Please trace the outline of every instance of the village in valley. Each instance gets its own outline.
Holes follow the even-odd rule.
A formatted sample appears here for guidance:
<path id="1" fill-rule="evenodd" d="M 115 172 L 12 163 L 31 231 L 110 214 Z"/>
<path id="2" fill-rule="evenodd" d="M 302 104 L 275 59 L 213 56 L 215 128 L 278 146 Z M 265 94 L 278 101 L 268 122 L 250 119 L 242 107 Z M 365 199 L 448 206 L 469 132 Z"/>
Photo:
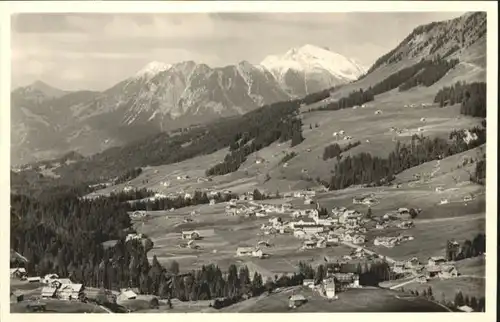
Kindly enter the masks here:
<path id="1" fill-rule="evenodd" d="M 238 195 L 228 190 L 205 190 L 208 203 L 195 206 L 188 212 L 184 208 L 161 211 L 136 210 L 128 212 L 139 233 L 128 233 L 124 242 L 135 241 L 142 243 L 152 240 L 146 234 L 140 233 L 146 225 L 153 229 L 159 229 L 166 221 L 176 228 L 160 234 L 168 238 L 169 261 L 177 259 L 182 265 L 186 257 L 198 258 L 202 262 L 233 262 L 252 267 L 252 272 L 257 272 L 269 280 L 277 278 L 278 274 L 291 276 L 304 262 L 325 267 L 320 277 L 309 274 L 309 278 L 302 277 L 299 288 L 295 287 L 274 290 L 281 292 L 292 292 L 289 297 L 289 308 L 296 308 L 308 302 L 304 294 L 310 292 L 308 297 L 315 296 L 328 301 L 341 299 L 348 290 L 378 287 L 384 283 L 391 282 L 387 289 L 397 289 L 411 283 L 422 285 L 461 277 L 453 259 L 462 251 L 460 243 L 449 239 L 446 246 L 447 257 L 441 256 L 395 258 L 385 255 L 384 249 L 393 249 L 407 243 L 413 243 L 413 249 L 419 249 L 418 242 L 411 233 L 422 209 L 398 208 L 382 213 L 371 208 L 379 203 L 375 193 L 353 197 L 348 206 L 322 207 L 320 201 L 328 192 L 321 188 L 288 192 L 281 195 L 266 195 L 257 190 Z M 97 303 L 97 310 L 109 310 L 100 303 L 114 303 L 122 306 L 137 300 L 151 301 L 155 296 L 141 294 L 138 288 L 126 288 L 116 291 L 92 287 L 72 282 L 70 278 L 50 274 L 40 277 L 28 276 L 24 267 L 11 268 L 11 278 L 16 284 L 41 285 L 36 292 L 28 292 L 29 296 L 39 300 L 78 301 L 84 303 Z M 240 244 L 236 241 L 218 249 L 214 229 L 206 229 L 207 223 L 199 219 L 203 217 L 213 220 L 206 212 L 213 212 L 219 219 L 255 233 Z M 181 198 L 190 199 L 200 191 L 189 193 L 172 193 L 168 195 L 158 192 L 147 198 L 135 202 L 153 202 L 170 198 Z M 371 272 L 370 267 L 375 263 L 383 263 L 387 270 L 383 279 L 376 277 L 371 281 L 363 280 L 363 275 Z M 150 252 L 158 259 L 162 260 L 161 239 L 155 232 L 154 247 Z M 24 295 L 18 290 L 11 293 L 11 301 L 20 302 Z M 183 303 L 169 298 L 160 300 L 171 308 L 173 302 L 182 307 Z M 46 304 L 30 304 L 33 311 L 46 309 Z M 123 193 L 134 191 L 130 182 L 123 187 Z M 283 267 L 283 262 L 288 263 L 286 269 L 273 270 L 273 267 Z M 463 305 L 460 310 L 472 310 L 469 306 Z M 197 229 L 197 223 L 205 227 Z M 231 229 L 236 236 L 239 231 Z"/>
<path id="2" fill-rule="evenodd" d="M 380 57 L 372 53 L 370 69 L 323 46 L 306 44 L 289 49 L 283 56 L 269 55 L 259 64 L 242 62 L 220 68 L 193 61 L 153 62 L 104 91 L 62 91 L 40 82 L 11 91 L 13 117 L 10 182 L 10 312 L 15 313 L 209 313 L 400 312 L 486 312 L 486 208 L 486 13 L 477 11 L 454 16 L 441 13 L 431 17 L 409 12 L 422 25 L 410 26 L 398 36 L 400 44 Z M 214 14 L 199 20 L 221 25 L 255 19 L 222 18 Z M 359 25 L 355 16 L 345 28 L 371 35 L 372 27 Z M 395 16 L 381 18 L 387 13 L 366 13 L 388 24 Z M 69 19 L 93 26 L 102 20 L 87 18 Z M 145 14 L 145 21 L 170 21 L 166 13 L 154 19 Z M 260 41 L 246 39 L 242 43 L 260 49 Z M 254 28 L 274 19 L 259 19 Z M 130 17 L 122 20 L 141 29 Z M 100 36 L 92 26 L 90 38 Z M 234 52 L 235 47 L 212 55 Z M 274 36 L 276 25 L 266 31 Z M 245 56 L 253 51 L 245 47 Z"/>

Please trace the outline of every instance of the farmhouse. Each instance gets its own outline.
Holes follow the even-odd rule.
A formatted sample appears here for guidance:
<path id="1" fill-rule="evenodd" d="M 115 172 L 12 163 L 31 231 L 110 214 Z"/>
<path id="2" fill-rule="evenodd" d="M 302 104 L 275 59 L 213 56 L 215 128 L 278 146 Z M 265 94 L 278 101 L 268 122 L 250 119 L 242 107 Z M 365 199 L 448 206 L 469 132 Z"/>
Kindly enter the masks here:
<path id="1" fill-rule="evenodd" d="M 303 286 L 311 288 L 313 288 L 315 283 L 314 279 L 304 279 L 303 282 Z"/>
<path id="2" fill-rule="evenodd" d="M 17 303 L 23 301 L 24 297 L 24 295 L 18 291 L 17 290 L 15 291 L 10 293 L 10 303 Z"/>
<path id="3" fill-rule="evenodd" d="M 131 217 L 135 218 L 139 218 L 144 217 L 147 215 L 146 211 L 134 211 L 131 216 Z"/>
<path id="4" fill-rule="evenodd" d="M 444 257 L 440 256 L 436 257 L 430 257 L 428 260 L 428 266 L 437 266 L 446 263 L 446 259 Z"/>
<path id="5" fill-rule="evenodd" d="M 58 290 L 57 293 L 58 297 L 63 300 L 78 300 L 81 296 L 83 293 L 83 285 L 81 284 L 62 284 Z"/>
<path id="6" fill-rule="evenodd" d="M 22 267 L 18 268 L 11 268 L 10 271 L 10 277 L 13 278 L 22 279 L 26 277 L 27 273 L 26 274 L 26 269 Z"/>
<path id="7" fill-rule="evenodd" d="M 182 239 L 186 240 L 196 240 L 200 238 L 200 234 L 198 232 L 194 231 L 183 231 L 182 234 Z"/>
<path id="8" fill-rule="evenodd" d="M 429 278 L 433 278 L 439 276 L 439 275 L 441 271 L 441 267 L 437 266 L 428 266 L 426 269 L 426 277 Z"/>
<path id="9" fill-rule="evenodd" d="M 304 240 L 303 247 L 305 249 L 312 249 L 316 248 L 317 244 L 318 243 L 312 240 L 306 240 L 305 242 Z"/>
<path id="10" fill-rule="evenodd" d="M 297 229 L 293 232 L 294 237 L 301 239 L 305 238 L 307 234 L 303 230 Z"/>
<path id="11" fill-rule="evenodd" d="M 57 288 L 50 286 L 46 286 L 42 288 L 41 293 L 41 297 L 44 298 L 54 298 L 57 290 Z"/>
<path id="12" fill-rule="evenodd" d="M 331 278 L 323 280 L 323 286 L 325 294 L 326 297 L 330 299 L 336 298 L 335 297 L 336 289 L 335 278 Z"/>
<path id="13" fill-rule="evenodd" d="M 414 225 L 412 221 L 404 221 L 402 222 L 397 225 L 399 228 L 406 229 L 412 228 Z"/>
<path id="14" fill-rule="evenodd" d="M 406 261 L 405 263 L 405 267 L 408 268 L 412 268 L 416 267 L 420 265 L 420 263 L 417 257 L 412 257 L 412 258 Z"/>
<path id="15" fill-rule="evenodd" d="M 39 283 L 41 281 L 41 277 L 27 277 L 27 281 L 30 283 Z"/>
<path id="16" fill-rule="evenodd" d="M 395 262 L 392 269 L 394 273 L 401 274 L 405 273 L 406 272 L 405 263 L 403 262 Z"/>
<path id="17" fill-rule="evenodd" d="M 352 273 L 334 273 L 333 276 L 335 280 L 341 289 L 350 288 L 355 288 L 359 287 L 359 275 Z"/>
<path id="18" fill-rule="evenodd" d="M 416 277 L 415 280 L 417 282 L 422 283 L 420 284 L 427 283 L 427 279 L 425 275 L 420 275 Z"/>
<path id="19" fill-rule="evenodd" d="M 294 230 L 297 229 L 299 229 L 303 231 L 307 234 L 312 234 L 319 233 L 324 231 L 324 227 L 323 225 L 313 224 L 312 225 L 310 224 L 302 225 L 304 224 L 295 224 L 294 226 Z"/>
<path id="20" fill-rule="evenodd" d="M 53 281 L 59 279 L 59 276 L 57 274 L 53 274 L 53 273 L 51 274 L 47 274 L 43 279 L 43 283 L 45 284 L 49 284 Z"/>
<path id="21" fill-rule="evenodd" d="M 438 273 L 438 277 L 444 279 L 456 277 L 458 276 L 458 272 L 455 266 L 451 266 L 445 266 L 441 268 L 441 272 Z"/>
<path id="22" fill-rule="evenodd" d="M 366 242 L 364 241 L 366 241 L 364 236 L 362 235 L 356 235 L 352 237 L 352 242 L 355 244 L 362 244 Z"/>
<path id="23" fill-rule="evenodd" d="M 117 298 L 118 301 L 123 301 L 136 299 L 137 297 L 137 292 L 131 289 L 122 289 L 118 297 Z"/>
<path id="24" fill-rule="evenodd" d="M 463 312 L 470 313 L 475 311 L 470 307 L 466 305 L 458 307 L 459 310 Z"/>
<path id="25" fill-rule="evenodd" d="M 254 249 L 251 247 L 239 247 L 238 249 L 237 247 L 236 255 L 239 256 L 251 256 Z"/>
<path id="26" fill-rule="evenodd" d="M 289 299 L 289 307 L 291 308 L 295 308 L 302 305 L 307 302 L 306 298 L 302 295 L 298 294 L 299 295 L 292 295 Z"/>

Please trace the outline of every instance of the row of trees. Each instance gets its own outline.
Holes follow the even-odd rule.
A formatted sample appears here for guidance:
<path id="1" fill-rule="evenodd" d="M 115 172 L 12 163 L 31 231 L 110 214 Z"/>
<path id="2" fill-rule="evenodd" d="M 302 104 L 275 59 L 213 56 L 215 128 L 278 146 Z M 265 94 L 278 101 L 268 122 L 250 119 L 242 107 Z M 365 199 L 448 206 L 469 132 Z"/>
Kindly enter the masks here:
<path id="1" fill-rule="evenodd" d="M 478 256 L 484 254 L 486 251 L 486 237 L 484 233 L 479 233 L 473 238 L 472 242 L 468 239 L 464 241 L 461 245 L 458 245 L 458 247 L 449 241 L 448 240 L 447 245 L 445 251 L 445 258 L 450 261 L 460 260 L 464 259 Z"/>
<path id="2" fill-rule="evenodd" d="M 229 194 L 223 194 L 219 193 L 209 198 L 207 194 L 198 190 L 189 198 L 184 197 L 186 196 L 179 195 L 175 198 L 156 198 L 153 200 L 148 199 L 140 200 L 135 199 L 127 204 L 127 211 L 132 211 L 138 210 L 151 211 L 177 209 L 197 205 L 206 204 L 210 203 L 210 199 L 214 199 L 216 203 L 222 202 L 226 202 L 232 199 L 237 199 L 238 195 L 233 193 Z"/>
<path id="3" fill-rule="evenodd" d="M 418 86 L 424 86 L 429 87 L 435 83 L 444 76 L 447 72 L 453 68 L 459 63 L 459 59 L 445 60 L 440 60 L 439 58 L 429 63 L 422 69 L 414 75 L 409 79 L 399 86 L 399 91 L 404 91 L 412 88 Z"/>
<path id="4" fill-rule="evenodd" d="M 453 301 L 452 305 L 449 306 L 457 308 L 466 305 L 472 308 L 474 311 L 479 312 L 484 312 L 485 308 L 485 297 L 483 296 L 477 299 L 475 296 L 470 296 L 466 295 L 464 296 L 462 292 L 458 291 L 455 295 L 454 301 Z"/>
<path id="5" fill-rule="evenodd" d="M 468 84 L 464 82 L 458 82 L 453 85 L 448 87 L 445 87 L 438 91 L 434 99 L 434 103 L 439 103 L 441 107 L 448 105 L 453 105 L 457 103 L 461 103 L 461 108 L 460 110 L 461 114 L 477 117 L 486 117 L 486 102 L 487 98 L 486 93 L 486 82 L 476 82 Z"/>
<path id="6" fill-rule="evenodd" d="M 289 161 L 294 158 L 297 154 L 298 153 L 296 153 L 292 151 L 293 152 L 287 153 L 286 153 L 284 157 L 281 159 L 280 164 L 283 164 Z"/>
<path id="7" fill-rule="evenodd" d="M 375 157 L 368 153 L 361 153 L 354 156 L 347 156 L 335 165 L 334 174 L 331 178 L 328 186 L 330 190 L 334 190 L 343 189 L 352 185 L 361 184 L 372 184 L 379 185 L 387 183 L 394 179 L 394 175 L 412 167 L 428 162 L 466 151 L 476 147 L 486 142 L 486 132 L 484 128 L 475 127 L 469 131 L 477 135 L 477 140 L 466 142 L 464 139 L 466 134 L 462 131 L 453 131 L 450 135 L 450 139 L 446 140 L 441 138 L 431 138 L 415 135 L 413 135 L 410 143 L 406 144 L 402 144 L 398 141 L 394 150 L 389 154 L 388 158 Z"/>
<path id="8" fill-rule="evenodd" d="M 121 175 L 116 178 L 114 182 L 115 184 L 119 184 L 127 182 L 139 176 L 142 172 L 142 168 L 134 168 L 132 169 L 127 171 Z"/>
<path id="9" fill-rule="evenodd" d="M 225 160 L 206 170 L 206 176 L 221 175 L 237 171 L 242 163 L 246 161 L 248 155 L 264 148 L 277 141 L 284 142 L 291 140 L 292 147 L 301 143 L 304 139 L 302 135 L 302 122 L 300 118 L 296 118 L 291 114 L 283 118 L 264 120 L 259 124 L 255 124 L 256 126 L 252 131 L 246 132 L 242 135 L 236 135 L 235 140 L 231 145 L 231 151 L 225 156 Z"/>
<path id="10" fill-rule="evenodd" d="M 318 110 L 337 110 L 361 105 L 374 100 L 374 96 L 397 88 L 401 91 L 407 90 L 416 86 L 422 85 L 428 87 L 432 85 L 444 76 L 447 72 L 458 64 L 459 60 L 446 60 L 439 57 L 432 60 L 423 60 L 409 67 L 400 70 L 392 74 L 372 87 L 370 86 L 365 92 L 361 89 L 358 91 L 354 91 L 347 96 L 340 99 L 341 100 L 330 102 Z"/>
<path id="11" fill-rule="evenodd" d="M 483 155 L 483 159 L 479 160 L 476 164 L 474 172 L 471 174 L 470 179 L 471 181 L 481 185 L 485 185 L 486 181 L 486 157 L 487 156 Z"/>
<path id="12" fill-rule="evenodd" d="M 336 158 L 336 157 L 340 159 L 341 154 L 361 144 L 360 140 L 352 143 L 350 141 L 348 145 L 341 147 L 336 143 L 326 146 L 324 150 L 323 156 L 323 160 L 327 160 L 329 159 Z"/>
<path id="13" fill-rule="evenodd" d="M 348 108 L 355 106 L 359 106 L 374 100 L 374 95 L 376 94 L 371 87 L 367 90 L 365 92 L 362 88 L 357 91 L 353 91 L 346 97 L 341 98 L 337 101 L 333 101 L 319 108 L 319 110 L 336 110 Z"/>

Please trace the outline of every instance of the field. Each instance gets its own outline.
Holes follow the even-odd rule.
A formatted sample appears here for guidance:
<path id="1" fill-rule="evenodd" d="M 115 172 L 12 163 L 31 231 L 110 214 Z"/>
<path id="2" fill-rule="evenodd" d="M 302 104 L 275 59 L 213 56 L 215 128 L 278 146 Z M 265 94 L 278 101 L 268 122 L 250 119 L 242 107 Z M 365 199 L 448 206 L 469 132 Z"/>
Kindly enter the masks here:
<path id="1" fill-rule="evenodd" d="M 412 296 L 406 296 L 398 292 L 382 289 L 374 288 L 352 289 L 346 291 L 338 294 L 338 300 L 329 301 L 313 292 L 312 290 L 301 287 L 297 287 L 258 298 L 250 299 L 221 310 L 221 312 L 260 313 L 282 313 L 286 312 L 293 313 L 297 312 L 301 313 L 312 312 L 445 312 L 447 310 L 439 305 L 421 298 L 417 298 Z M 304 295 L 309 302 L 295 309 L 288 309 L 288 299 L 293 293 Z"/>
<path id="2" fill-rule="evenodd" d="M 187 271 L 211 263 L 217 264 L 224 271 L 230 264 L 244 264 L 248 266 L 252 274 L 256 269 L 265 277 L 272 277 L 276 274 L 297 272 L 296 267 L 299 261 L 317 262 L 322 261 L 325 255 L 342 255 L 350 253 L 350 248 L 341 245 L 336 247 L 321 249 L 300 251 L 301 241 L 290 235 L 262 235 L 260 228 L 261 225 L 268 222 L 269 218 L 245 218 L 225 215 L 224 208 L 225 204 L 217 204 L 213 206 L 206 205 L 181 209 L 171 212 L 152 212 L 152 217 L 144 222 L 136 222 L 136 230 L 147 235 L 154 241 L 154 248 L 149 252 L 149 256 L 156 255 L 159 261 L 166 264 L 170 261 L 175 260 L 180 264 L 180 268 Z M 262 250 L 271 256 L 266 259 L 235 257 L 237 247 L 254 246 L 261 240 L 270 242 L 271 246 Z M 202 249 L 179 248 L 179 244 L 183 242 L 180 237 L 180 231 L 196 229 L 203 238 L 194 242 Z M 190 216 L 190 212 L 196 208 L 200 215 Z M 195 221 L 188 223 L 182 222 L 185 217 L 189 217 Z M 281 214 L 282 220 L 289 220 L 286 215 Z"/>
<path id="3" fill-rule="evenodd" d="M 97 305 L 75 301 L 70 302 L 61 300 L 52 299 L 40 301 L 42 303 L 46 303 L 46 311 L 43 313 L 109 313 Z M 30 313 L 26 306 L 30 303 L 36 304 L 36 301 L 24 301 L 17 303 L 10 303 L 10 313 Z"/>
<path id="4" fill-rule="evenodd" d="M 407 284 L 403 286 L 405 291 L 411 291 L 409 290 L 418 291 L 420 295 L 425 290 L 431 287 L 435 299 L 440 301 L 444 299 L 447 301 L 453 301 L 457 292 L 461 291 L 464 296 L 473 296 L 477 298 L 484 297 L 485 295 L 485 278 L 467 277 L 455 277 L 457 278 L 441 280 L 439 279 L 429 281 L 428 283 L 422 284 L 416 282 Z"/>

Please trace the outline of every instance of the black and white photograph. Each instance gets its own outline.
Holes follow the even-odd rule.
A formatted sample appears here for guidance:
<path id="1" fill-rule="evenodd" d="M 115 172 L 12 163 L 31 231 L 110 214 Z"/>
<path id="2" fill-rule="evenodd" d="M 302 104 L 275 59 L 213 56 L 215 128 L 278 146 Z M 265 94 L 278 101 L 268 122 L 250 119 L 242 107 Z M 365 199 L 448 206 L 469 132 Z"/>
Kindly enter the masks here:
<path id="1" fill-rule="evenodd" d="M 126 6 L 139 2 L 108 3 L 109 10 L 95 11 L 109 1 L 76 5 L 63 1 L 35 8 L 8 2 L 9 14 L 4 13 L 2 49 L 2 86 L 2 146 L 8 156 L 2 164 L 4 222 L 2 294 L 10 293 L 10 304 L 1 303 L 10 321 L 20 313 L 100 313 L 105 314 L 168 313 L 454 313 L 460 321 L 464 313 L 472 313 L 474 321 L 487 321 L 496 311 L 496 169 L 498 25 L 497 3 L 464 1 L 456 5 L 401 1 L 401 10 L 378 2 L 345 4 L 354 9 L 340 12 L 344 4 L 333 1 L 281 3 L 269 1 L 274 11 L 242 1 L 215 1 L 212 7 L 193 1 L 177 7 L 164 1 L 156 11 L 150 2 L 136 12 Z M 6 272 L 7 253 L 10 257 L 9 278 Z"/>

